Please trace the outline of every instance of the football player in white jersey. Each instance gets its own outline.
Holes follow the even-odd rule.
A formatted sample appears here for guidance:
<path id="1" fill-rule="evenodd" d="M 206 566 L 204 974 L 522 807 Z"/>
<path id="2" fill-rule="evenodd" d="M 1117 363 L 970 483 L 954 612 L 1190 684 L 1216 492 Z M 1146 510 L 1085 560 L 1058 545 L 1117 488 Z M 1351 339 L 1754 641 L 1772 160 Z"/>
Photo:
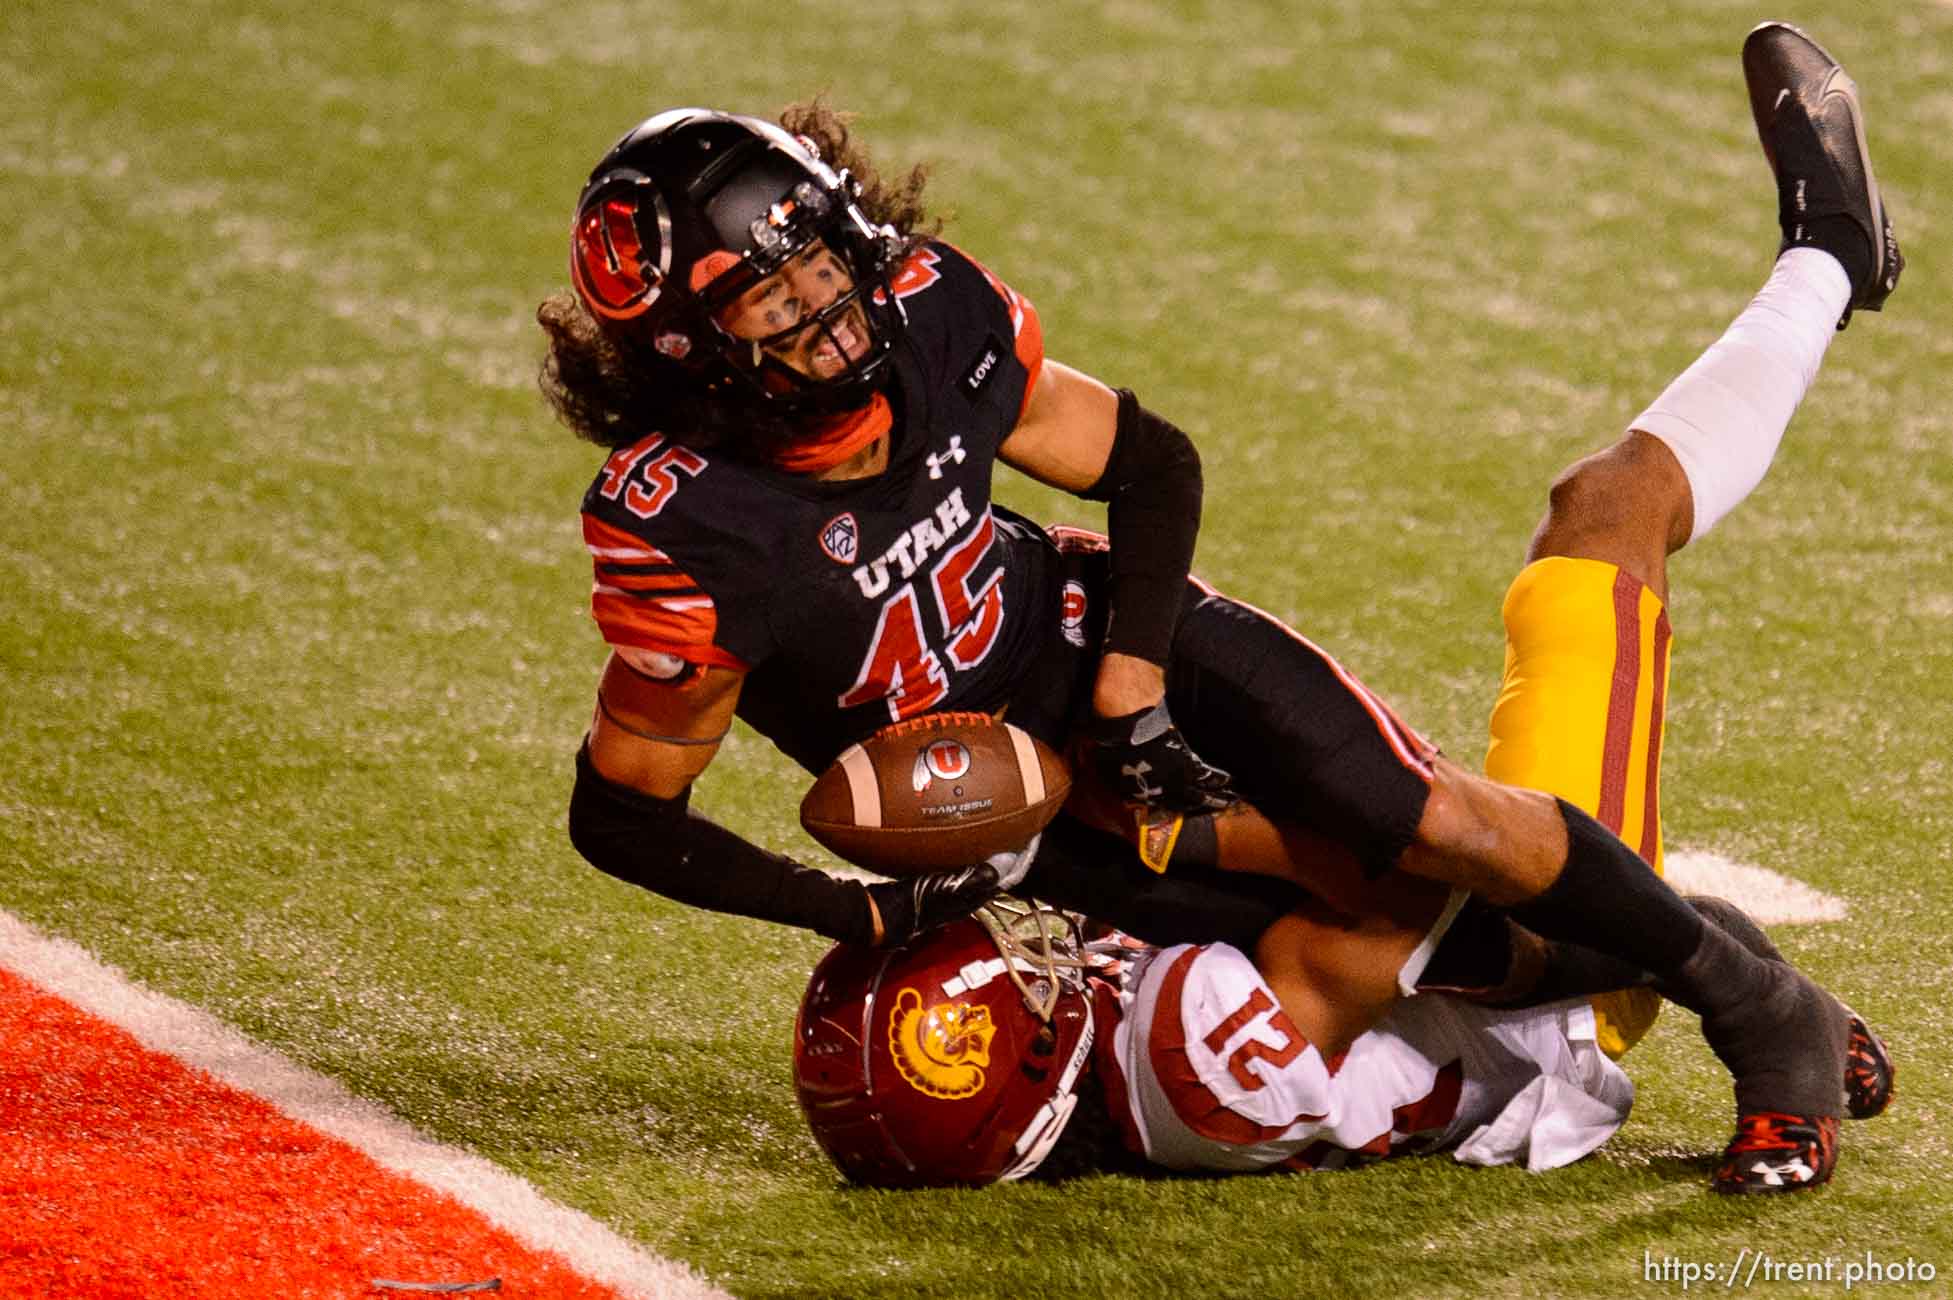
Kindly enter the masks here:
<path id="1" fill-rule="evenodd" d="M 1133 1159 L 1172 1170 L 1223 1173 L 1351 1168 L 1389 1157 L 1449 1152 L 1461 1163 L 1555 1169 L 1598 1149 L 1628 1116 L 1635 1090 L 1627 1075 L 1600 1047 L 1593 1001 L 1575 997 L 1530 1007 L 1495 1008 L 1454 994 L 1428 992 L 1399 1000 L 1382 1020 L 1343 1047 L 1312 1041 L 1250 958 L 1227 944 L 1150 947 L 1117 935 L 1083 944 L 1082 917 L 1000 900 L 922 940 L 894 950 L 837 945 L 814 971 L 795 1024 L 795 1077 L 801 1104 L 820 1146 L 850 1180 L 881 1187 L 969 1185 L 1118 1166 Z M 1857 1022 L 1863 1037 L 1840 1085 L 1847 1112 L 1860 1119 L 1879 1113 L 1891 1099 L 1893 1068 L 1880 1042 Z M 1788 1190 L 1822 1176 L 1801 1154 L 1764 1149 L 1743 1172 L 1759 1189 Z M 1700 912 L 1762 957 L 1778 959 L 1766 935 L 1735 907 L 1714 899 L 1692 899 Z"/>
<path id="2" fill-rule="evenodd" d="M 925 941 L 892 952 L 837 945 L 816 971 L 796 1025 L 796 1078 L 803 1107 L 820 1145 L 851 1180 L 879 1186 L 974 1185 L 1020 1177 L 1042 1166 L 1062 1135 L 1069 1151 L 1053 1165 L 1067 1172 L 1130 1155 L 1168 1169 L 1232 1173 L 1339 1168 L 1397 1155 L 1453 1150 L 1462 1161 L 1550 1168 L 1578 1159 L 1604 1142 L 1627 1116 L 1634 1086 L 1595 1044 L 1593 1008 L 1578 999 L 1525 1010 L 1498 1010 L 1437 993 L 1407 999 L 1345 1050 L 1328 1052 L 1305 1037 L 1247 956 L 1227 944 L 1133 949 L 1114 941 L 1084 950 L 1064 915 L 994 904 Z"/>

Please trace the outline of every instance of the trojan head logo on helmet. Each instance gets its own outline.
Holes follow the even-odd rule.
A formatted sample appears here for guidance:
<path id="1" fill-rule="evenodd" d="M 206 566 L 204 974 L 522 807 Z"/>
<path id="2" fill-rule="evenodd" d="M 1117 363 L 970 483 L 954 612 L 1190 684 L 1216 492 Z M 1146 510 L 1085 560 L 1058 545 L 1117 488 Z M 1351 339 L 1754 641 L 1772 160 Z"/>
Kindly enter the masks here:
<path id="1" fill-rule="evenodd" d="M 809 142 L 763 120 L 700 109 L 676 109 L 652 117 L 625 135 L 595 167 L 578 203 L 572 231 L 571 274 L 577 294 L 608 335 L 652 364 L 668 364 L 715 399 L 791 415 L 847 410 L 868 401 L 903 325 L 902 307 L 887 285 L 903 243 L 894 228 L 874 225 L 856 201 L 858 185 L 820 160 Z M 853 285 L 773 336 L 738 338 L 724 322 L 740 296 L 811 249 L 818 241 L 842 264 Z M 818 378 L 781 360 L 778 344 L 819 331 L 842 361 L 836 373 Z"/>
<path id="2" fill-rule="evenodd" d="M 990 1062 L 989 1046 L 996 1032 L 987 1006 L 965 1002 L 924 1006 L 919 990 L 909 986 L 900 990 L 889 1026 L 889 1054 L 904 1079 L 915 1089 L 935 1098 L 953 1099 L 974 1095 L 984 1087 Z"/>
<path id="3" fill-rule="evenodd" d="M 796 1020 L 794 1065 L 798 1097 L 816 1139 L 841 1172 L 856 1183 L 890 1187 L 979 1185 L 1022 1177 L 1036 1168 L 1059 1138 L 1076 1105 L 1093 1039 L 1092 1003 L 1084 982 L 1085 965 L 1061 915 L 1037 908 L 1015 911 L 996 901 L 977 914 L 894 951 L 836 945 L 816 967 Z"/>

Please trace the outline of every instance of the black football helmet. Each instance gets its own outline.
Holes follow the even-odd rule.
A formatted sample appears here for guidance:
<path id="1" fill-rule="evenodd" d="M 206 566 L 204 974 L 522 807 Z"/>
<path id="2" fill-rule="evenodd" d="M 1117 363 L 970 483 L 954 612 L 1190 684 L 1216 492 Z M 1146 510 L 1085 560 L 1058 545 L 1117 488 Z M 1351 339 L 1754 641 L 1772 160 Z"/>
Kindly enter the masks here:
<path id="1" fill-rule="evenodd" d="M 658 114 L 629 131 L 597 164 L 578 202 L 572 234 L 571 273 L 576 292 L 607 333 L 646 364 L 670 366 L 708 398 L 788 417 L 848 410 L 863 405 L 880 382 L 905 317 L 889 283 L 906 246 L 895 228 L 873 223 L 857 202 L 859 183 L 821 160 L 811 142 L 760 119 L 688 107 Z M 716 316 L 755 283 L 776 272 L 818 239 L 846 265 L 854 288 L 769 340 L 740 340 L 719 324 Z M 811 329 L 824 330 L 848 364 L 830 379 L 810 378 L 767 354 L 766 345 Z M 831 329 L 858 305 L 866 317 L 870 346 L 859 359 L 849 359 Z"/>

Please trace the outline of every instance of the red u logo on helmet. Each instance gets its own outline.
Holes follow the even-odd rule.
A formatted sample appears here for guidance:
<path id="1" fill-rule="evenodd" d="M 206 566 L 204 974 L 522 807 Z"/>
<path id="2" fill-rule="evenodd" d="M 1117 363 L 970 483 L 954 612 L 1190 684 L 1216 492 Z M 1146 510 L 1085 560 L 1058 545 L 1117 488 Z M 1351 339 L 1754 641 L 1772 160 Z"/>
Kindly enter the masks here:
<path id="1" fill-rule="evenodd" d="M 659 210 L 658 234 L 664 234 L 670 224 L 662 215 L 662 202 L 646 180 L 626 189 L 610 185 L 603 188 L 580 205 L 573 232 L 571 266 L 573 282 L 586 305 L 594 312 L 614 320 L 627 320 L 643 314 L 658 298 L 670 255 L 669 238 L 655 240 L 659 264 L 653 266 L 647 257 L 639 222 L 641 197 L 648 194 Z"/>

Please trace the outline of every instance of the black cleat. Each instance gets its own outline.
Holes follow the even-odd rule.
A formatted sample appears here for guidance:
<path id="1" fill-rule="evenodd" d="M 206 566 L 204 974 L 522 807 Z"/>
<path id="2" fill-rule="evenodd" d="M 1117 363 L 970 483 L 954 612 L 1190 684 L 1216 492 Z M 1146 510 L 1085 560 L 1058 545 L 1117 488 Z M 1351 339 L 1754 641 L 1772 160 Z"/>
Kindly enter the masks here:
<path id="1" fill-rule="evenodd" d="M 1845 1096 L 1847 1112 L 1853 1119 L 1869 1119 L 1883 1112 L 1894 1096 L 1896 1068 L 1884 1044 L 1863 1019 L 1846 1007 L 1851 1022 L 1845 1077 Z"/>
<path id="2" fill-rule="evenodd" d="M 1843 1086 L 1846 1113 L 1853 1119 L 1870 1119 L 1882 1113 L 1889 1105 L 1895 1093 L 1896 1067 L 1887 1048 L 1862 1017 L 1845 1005 L 1849 1028 Z M 1688 895 L 1685 900 L 1707 919 L 1759 957 L 1782 963 L 1786 960 L 1759 924 L 1736 904 L 1712 896 Z"/>
<path id="3" fill-rule="evenodd" d="M 1898 282 L 1904 263 L 1872 169 L 1855 82 L 1823 48 L 1790 23 L 1770 22 L 1757 26 L 1744 41 L 1743 62 L 1754 119 L 1779 190 L 1779 218 L 1784 237 L 1780 252 L 1799 246 L 1817 247 L 1839 258 L 1852 282 L 1852 294 L 1838 328 L 1844 329 L 1853 309 L 1879 310 Z"/>
<path id="4" fill-rule="evenodd" d="M 1753 1112 L 1739 1115 L 1738 1132 L 1724 1151 L 1724 1158 L 1711 1179 L 1714 1191 L 1726 1194 L 1781 1194 L 1815 1187 L 1829 1180 L 1835 1167 L 1839 1121 L 1834 1117 L 1809 1117 L 1773 1112 Z"/>
<path id="5" fill-rule="evenodd" d="M 1710 923 L 1684 969 L 1697 988 L 1721 986 L 1714 1006 L 1701 1007 L 1701 1029 L 1711 1048 L 1733 1076 L 1738 1128 L 1711 1182 L 1721 1192 L 1788 1192 L 1819 1185 L 1829 1178 L 1836 1159 L 1839 1116 L 1845 1111 L 1844 1090 L 1850 1039 L 1850 1017 L 1841 1004 L 1789 964 L 1758 957 L 1719 925 Z"/>

